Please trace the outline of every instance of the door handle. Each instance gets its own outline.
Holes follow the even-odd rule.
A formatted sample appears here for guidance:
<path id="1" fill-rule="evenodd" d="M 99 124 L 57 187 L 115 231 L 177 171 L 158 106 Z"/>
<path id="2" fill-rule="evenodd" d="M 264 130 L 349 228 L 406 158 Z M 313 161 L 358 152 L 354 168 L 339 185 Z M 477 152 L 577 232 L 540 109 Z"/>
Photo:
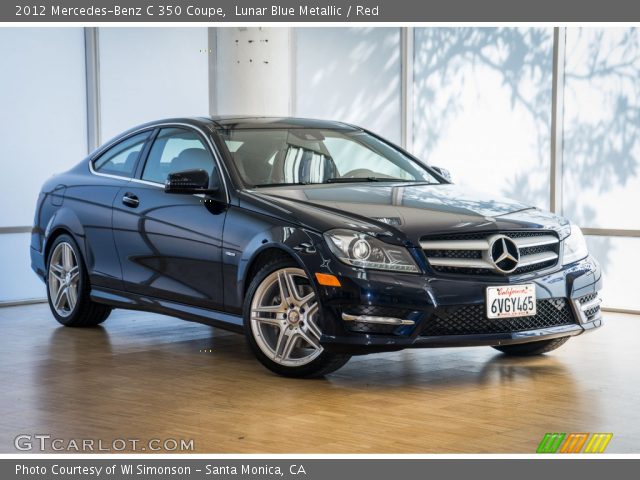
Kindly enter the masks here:
<path id="1" fill-rule="evenodd" d="M 122 203 L 127 206 L 134 208 L 138 207 L 138 206 L 140 202 L 138 197 L 132 193 L 128 192 L 127 191 L 122 198 Z"/>

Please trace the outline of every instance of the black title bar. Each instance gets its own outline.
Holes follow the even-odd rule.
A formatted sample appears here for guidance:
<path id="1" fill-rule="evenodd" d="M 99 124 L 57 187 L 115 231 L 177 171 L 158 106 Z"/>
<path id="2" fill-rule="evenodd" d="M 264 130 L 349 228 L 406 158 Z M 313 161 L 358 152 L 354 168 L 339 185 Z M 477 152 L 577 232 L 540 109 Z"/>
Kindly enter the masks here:
<path id="1" fill-rule="evenodd" d="M 151 0 L 56 0 L 52 1 L 36 0 L 16 0 L 0 2 L 0 22 L 224 22 L 400 22 L 640 22 L 640 2 L 628 0 L 581 0 L 365 0 L 350 1 L 330 0 L 168 0 L 159 1 Z"/>

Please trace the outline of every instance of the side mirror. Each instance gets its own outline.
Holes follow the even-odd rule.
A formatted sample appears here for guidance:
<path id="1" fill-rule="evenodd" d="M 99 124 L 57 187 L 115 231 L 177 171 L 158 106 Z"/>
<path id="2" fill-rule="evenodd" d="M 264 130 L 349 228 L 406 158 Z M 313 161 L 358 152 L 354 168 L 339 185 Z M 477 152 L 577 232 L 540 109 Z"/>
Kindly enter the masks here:
<path id="1" fill-rule="evenodd" d="M 430 167 L 437 172 L 435 173 L 437 173 L 447 180 L 447 181 L 452 182 L 452 178 L 451 174 L 449 170 L 441 167 L 434 166 Z"/>
<path id="2" fill-rule="evenodd" d="M 196 169 L 170 173 L 165 183 L 165 193 L 194 194 L 198 193 L 211 194 L 215 193 L 219 190 L 219 186 L 209 186 L 210 181 L 208 173 L 202 169 Z"/>

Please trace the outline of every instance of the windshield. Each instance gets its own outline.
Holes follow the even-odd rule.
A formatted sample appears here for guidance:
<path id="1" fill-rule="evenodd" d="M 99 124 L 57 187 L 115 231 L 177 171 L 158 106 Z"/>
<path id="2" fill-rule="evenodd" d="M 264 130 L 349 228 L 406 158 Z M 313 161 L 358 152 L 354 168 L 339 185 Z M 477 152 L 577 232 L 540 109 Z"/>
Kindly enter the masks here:
<path id="1" fill-rule="evenodd" d="M 295 184 L 304 184 L 401 181 L 435 183 L 440 183 L 427 169 L 391 146 L 365 132 L 345 130 L 294 128 L 286 129 L 228 129 L 220 133 L 242 178 L 247 185 L 261 187 Z"/>

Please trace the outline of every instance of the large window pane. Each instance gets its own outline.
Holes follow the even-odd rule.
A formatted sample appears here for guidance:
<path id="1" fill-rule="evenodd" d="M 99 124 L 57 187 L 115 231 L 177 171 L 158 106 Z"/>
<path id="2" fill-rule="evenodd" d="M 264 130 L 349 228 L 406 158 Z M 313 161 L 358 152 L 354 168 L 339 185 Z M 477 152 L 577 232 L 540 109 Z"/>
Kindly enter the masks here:
<path id="1" fill-rule="evenodd" d="M 416 28 L 414 39 L 414 124 L 413 151 L 429 163 L 450 169 L 456 183 L 488 190 L 545 208 L 549 206 L 549 166 L 553 33 L 552 28 Z"/>
<path id="2" fill-rule="evenodd" d="M 567 32 L 564 107 L 564 134 L 563 213 L 581 225 L 595 228 L 640 229 L 640 215 L 635 210 L 640 203 L 640 31 L 636 28 L 569 28 Z"/>
<path id="3" fill-rule="evenodd" d="M 42 183 L 53 175 L 66 170 L 80 161 L 87 153 L 87 143 L 84 33 L 82 28 L 0 28 L 0 58 L 2 62 L 0 69 L 0 156 L 2 164 L 4 181 L 0 190 L 0 203 L 3 207 L 0 217 L 0 226 L 28 226 L 32 224 L 36 201 Z"/>
<path id="4" fill-rule="evenodd" d="M 598 259 L 603 271 L 604 286 L 602 293 L 604 307 L 627 309 L 640 311 L 640 297 L 637 292 L 638 283 L 636 279 L 637 273 L 640 269 L 640 260 L 637 253 L 640 249 L 640 238 L 587 236 L 587 242 L 591 254 Z"/>
<path id="5" fill-rule="evenodd" d="M 117 28 L 109 27 L 99 29 L 101 117 L 102 137 L 103 142 L 124 130 L 144 122 L 163 118 L 204 115 L 208 113 L 208 61 L 209 55 L 206 51 L 208 45 L 207 28 Z"/>
<path id="6" fill-rule="evenodd" d="M 298 116 L 323 118 L 354 123 L 367 128 L 399 144 L 401 140 L 401 115 L 400 111 L 401 91 L 400 28 L 297 28 L 296 33 L 296 86 L 294 112 Z"/>

